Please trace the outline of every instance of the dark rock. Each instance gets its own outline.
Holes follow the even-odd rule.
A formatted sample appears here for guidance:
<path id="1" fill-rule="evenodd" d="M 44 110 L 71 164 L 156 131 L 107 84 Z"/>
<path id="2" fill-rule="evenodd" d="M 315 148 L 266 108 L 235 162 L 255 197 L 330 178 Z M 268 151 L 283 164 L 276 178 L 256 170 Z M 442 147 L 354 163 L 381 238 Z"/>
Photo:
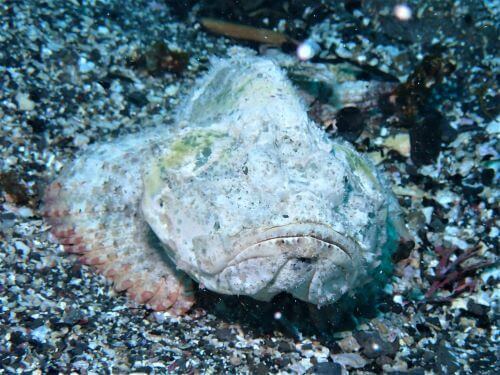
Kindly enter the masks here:
<path id="1" fill-rule="evenodd" d="M 281 353 L 288 353 L 294 351 L 295 349 L 292 344 L 286 341 L 280 341 L 277 348 Z"/>
<path id="2" fill-rule="evenodd" d="M 149 73 L 153 75 L 159 75 L 165 73 L 165 72 L 172 73 L 179 75 L 185 70 L 189 62 L 189 58 L 188 54 L 182 51 L 172 51 L 162 40 L 151 45 L 144 53 L 134 60 L 131 61 L 132 66 L 137 68 L 144 69 Z"/>
<path id="3" fill-rule="evenodd" d="M 467 301 L 467 310 L 463 312 L 463 315 L 476 319 L 476 323 L 478 327 L 485 329 L 491 329 L 491 322 L 488 314 L 491 307 L 476 303 L 472 300 Z"/>
<path id="4" fill-rule="evenodd" d="M 182 373 L 186 373 L 188 371 L 186 371 L 188 367 L 187 365 L 188 365 L 187 359 L 183 357 L 176 359 L 176 365 L 178 366 L 178 370 Z"/>
<path id="5" fill-rule="evenodd" d="M 475 198 L 476 197 L 484 190 L 483 186 L 479 184 L 468 184 L 470 183 L 464 181 L 462 185 L 463 189 L 462 190 L 464 194 L 465 195 L 469 197 Z"/>
<path id="6" fill-rule="evenodd" d="M 362 348 L 363 352 L 368 358 L 373 359 L 382 356 L 388 356 L 393 357 L 396 353 L 399 348 L 398 342 L 390 343 L 383 340 L 378 332 L 372 331 L 359 331 L 354 333 L 354 336 Z"/>
<path id="7" fill-rule="evenodd" d="M 38 117 L 35 118 L 32 118 L 27 120 L 27 124 L 31 127 L 34 133 L 39 133 L 44 132 L 47 128 L 47 126 L 46 121 Z"/>
<path id="8" fill-rule="evenodd" d="M 34 102 L 38 102 L 43 98 L 47 97 L 47 91 L 41 88 L 36 87 L 31 90 L 30 91 L 29 95 L 30 99 L 34 101 Z"/>
<path id="9" fill-rule="evenodd" d="M 82 354 L 87 350 L 87 346 L 85 343 L 78 341 L 73 344 L 74 346 L 70 351 L 70 352 L 73 356 L 77 356 Z"/>
<path id="10" fill-rule="evenodd" d="M 409 131 L 411 152 L 411 158 L 415 165 L 419 166 L 433 163 L 437 158 L 441 150 L 442 132 L 441 120 L 442 116 L 438 111 L 431 110 L 423 116 L 418 118 Z"/>
<path id="11" fill-rule="evenodd" d="M 490 168 L 486 168 L 481 171 L 481 181 L 484 185 L 489 186 L 493 183 L 493 180 L 495 176 L 495 170 Z"/>
<path id="12" fill-rule="evenodd" d="M 441 323 L 438 317 L 429 317 L 428 319 L 427 317 L 427 322 L 431 325 L 435 327 L 442 328 L 441 325 Z"/>
<path id="13" fill-rule="evenodd" d="M 424 351 L 421 358 L 424 363 L 432 362 L 434 359 L 435 353 L 429 350 L 424 350 Z"/>
<path id="14" fill-rule="evenodd" d="M 102 57 L 100 51 L 96 48 L 94 48 L 89 54 L 90 61 L 91 60 L 97 62 L 99 62 L 100 61 Z"/>
<path id="15" fill-rule="evenodd" d="M 17 361 L 20 361 L 23 357 L 23 356 L 27 354 L 29 350 L 29 346 L 26 344 L 21 344 L 14 348 L 14 349 L 12 352 L 12 353 L 16 358 Z"/>
<path id="16" fill-rule="evenodd" d="M 148 104 L 148 100 L 145 94 L 141 92 L 137 91 L 133 92 L 128 95 L 128 99 L 130 102 L 138 107 L 142 107 Z"/>
<path id="17" fill-rule="evenodd" d="M 286 357 L 282 357 L 284 358 L 277 358 L 274 363 L 280 368 L 284 368 L 290 365 L 291 362 L 290 358 Z"/>
<path id="18" fill-rule="evenodd" d="M 365 123 L 362 112 L 356 107 L 345 107 L 338 111 L 336 118 L 336 126 L 339 134 L 344 138 L 350 142 L 354 142 L 359 136 L 362 132 L 365 126 Z"/>
<path id="19" fill-rule="evenodd" d="M 451 126 L 444 116 L 440 114 L 440 117 L 439 124 L 441 128 L 442 132 L 441 140 L 445 143 L 448 144 L 454 141 L 458 135 L 458 131 Z"/>
<path id="20" fill-rule="evenodd" d="M 458 186 L 462 184 L 463 176 L 457 173 L 449 177 L 450 182 L 454 183 L 453 184 Z"/>
<path id="21" fill-rule="evenodd" d="M 10 338 L 11 343 L 15 346 L 19 345 L 26 341 L 27 340 L 26 336 L 21 332 L 19 331 L 15 331 L 11 333 Z"/>
<path id="22" fill-rule="evenodd" d="M 417 323 L 416 326 L 417 329 L 422 336 L 426 337 L 432 335 L 432 332 L 429 326 L 425 324 L 419 323 Z"/>
<path id="23" fill-rule="evenodd" d="M 117 70 L 116 71 L 112 71 L 110 72 L 105 76 L 101 78 L 97 81 L 105 90 L 108 90 L 111 86 L 114 80 L 119 80 L 122 84 L 126 85 L 134 83 L 132 79 L 121 72 Z"/>
<path id="24" fill-rule="evenodd" d="M 313 366 L 313 367 L 307 372 L 311 374 L 326 375 L 338 375 L 342 374 L 342 367 L 340 364 L 331 362 L 321 362 L 323 363 L 318 363 Z"/>
<path id="25" fill-rule="evenodd" d="M 378 305 L 377 304 L 377 308 L 380 312 L 385 313 L 392 312 L 396 314 L 400 314 L 404 311 L 401 305 L 397 303 L 394 303 L 392 300 L 388 299 L 384 301 Z"/>
<path id="26" fill-rule="evenodd" d="M 439 217 L 438 217 L 433 213 L 431 220 L 430 227 L 433 231 L 438 233 L 444 231 L 445 227 L 445 224 L 441 221 Z"/>
<path id="27" fill-rule="evenodd" d="M 36 319 L 28 320 L 25 324 L 26 328 L 28 328 L 34 330 L 37 328 L 42 326 L 45 325 L 46 320 L 42 318 L 38 318 Z"/>
<path id="28" fill-rule="evenodd" d="M 63 318 L 63 322 L 71 326 L 74 325 L 80 321 L 84 316 L 83 312 L 78 308 L 70 308 L 65 314 Z"/>
<path id="29" fill-rule="evenodd" d="M 488 306 L 486 306 L 473 302 L 475 301 L 469 300 L 467 303 L 467 311 L 468 311 L 472 314 L 478 317 L 483 317 L 487 316 L 489 310 Z"/>
<path id="30" fill-rule="evenodd" d="M 360 0 L 345 0 L 344 3 L 344 7 L 347 12 L 352 13 L 356 10 L 358 10 L 362 8 L 362 1 Z"/>
<path id="31" fill-rule="evenodd" d="M 393 361 L 392 359 L 385 355 L 384 355 L 377 358 L 376 359 L 376 364 L 381 367 L 385 365 L 391 364 Z"/>
<path id="32" fill-rule="evenodd" d="M 398 262 L 401 260 L 408 258 L 415 245 L 415 243 L 413 240 L 409 239 L 410 240 L 401 240 L 398 245 L 398 247 L 391 257 L 392 257 L 393 262 Z"/>
<path id="33" fill-rule="evenodd" d="M 49 366 L 46 370 L 46 374 L 49 375 L 56 375 L 61 373 L 63 371 L 58 370 L 57 368 L 53 366 Z"/>
<path id="34" fill-rule="evenodd" d="M 385 94 L 381 95 L 378 101 L 378 106 L 382 113 L 386 116 L 391 116 L 396 113 L 397 109 L 396 103 L 392 100 L 392 96 L 393 97 L 392 93 L 387 93 L 389 94 Z M 397 126 L 400 123 L 396 123 Z"/>
<path id="35" fill-rule="evenodd" d="M 269 347 L 273 347 L 275 346 L 275 342 L 274 342 L 269 338 L 265 338 L 263 342 L 264 346 Z"/>
<path id="36" fill-rule="evenodd" d="M 150 374 L 154 372 L 153 370 L 154 369 L 149 366 L 138 366 L 140 367 L 135 367 L 134 370 L 135 373 L 139 373 Z"/>
<path id="37" fill-rule="evenodd" d="M 269 374 L 269 369 L 265 364 L 261 363 L 258 364 L 252 367 L 252 374 L 259 375 L 265 375 Z"/>
<path id="38" fill-rule="evenodd" d="M 406 371 L 397 371 L 391 372 L 391 375 L 425 375 L 425 369 L 421 368 L 413 368 Z"/>
<path id="39" fill-rule="evenodd" d="M 308 344 L 304 344 L 301 346 L 302 350 L 311 350 L 312 348 L 312 344 L 310 343 L 306 343 Z"/>
<path id="40" fill-rule="evenodd" d="M 230 341 L 234 339 L 235 338 L 235 334 L 233 333 L 231 329 L 227 328 L 220 328 L 215 331 L 215 335 L 219 341 Z"/>
<path id="41" fill-rule="evenodd" d="M 2 190 L 9 195 L 15 204 L 21 205 L 25 205 L 29 203 L 29 194 L 27 189 L 21 181 L 21 177 L 13 171 L 8 171 L 4 173 L 0 173 L 0 190 Z"/>

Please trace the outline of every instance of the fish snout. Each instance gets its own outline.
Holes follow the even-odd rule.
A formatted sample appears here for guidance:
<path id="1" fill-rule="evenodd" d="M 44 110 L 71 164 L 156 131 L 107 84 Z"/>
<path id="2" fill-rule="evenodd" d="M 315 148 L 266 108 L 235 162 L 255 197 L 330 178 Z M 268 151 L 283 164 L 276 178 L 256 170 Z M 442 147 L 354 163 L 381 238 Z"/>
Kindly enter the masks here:
<path id="1" fill-rule="evenodd" d="M 256 230 L 242 238 L 238 245 L 242 249 L 216 277 L 217 291 L 228 294 L 247 295 L 257 299 L 267 301 L 281 292 L 286 292 L 304 301 L 321 305 L 338 300 L 356 281 L 357 275 L 362 266 L 362 259 L 359 246 L 355 241 L 334 230 L 328 225 L 313 223 L 295 223 L 286 225 Z"/>

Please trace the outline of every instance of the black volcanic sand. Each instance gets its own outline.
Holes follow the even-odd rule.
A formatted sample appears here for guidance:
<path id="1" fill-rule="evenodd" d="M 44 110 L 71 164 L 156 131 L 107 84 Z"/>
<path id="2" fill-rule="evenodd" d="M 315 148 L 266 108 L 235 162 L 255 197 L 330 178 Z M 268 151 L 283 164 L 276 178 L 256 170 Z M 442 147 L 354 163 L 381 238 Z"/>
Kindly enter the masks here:
<path id="1" fill-rule="evenodd" d="M 474 264 L 495 263 L 498 255 L 498 93 L 495 53 L 498 48 L 498 7 L 492 1 L 408 1 L 414 16 L 406 25 L 392 16 L 393 1 L 302 2 L 286 9 L 267 1 L 233 5 L 232 14 L 227 13 L 228 1 L 192 1 L 170 8 L 161 1 L 97 1 L 94 6 L 79 6 L 77 1 L 33 1 L 2 1 L 0 12 L 0 373 L 106 373 L 308 373 L 339 374 L 346 370 L 352 373 L 494 373 L 498 365 L 495 340 L 498 335 L 498 271 L 493 266 L 474 268 Z M 374 106 L 351 140 L 360 151 L 367 153 L 384 172 L 404 210 L 416 246 L 398 259 L 393 276 L 377 299 L 363 297 L 351 307 L 317 309 L 282 295 L 266 305 L 246 298 L 224 297 L 199 290 L 199 303 L 186 317 L 177 318 L 130 305 L 124 296 L 114 293 L 104 279 L 64 254 L 43 221 L 39 209 L 43 188 L 77 152 L 89 144 L 164 123 L 167 132 L 172 123 L 172 111 L 194 80 L 207 69 L 209 55 L 222 55 L 237 42 L 205 32 L 197 21 L 200 15 L 218 17 L 222 15 L 235 22 L 254 22 L 260 26 L 277 27 L 298 38 L 309 36 L 321 45 L 323 61 L 311 63 L 333 65 L 334 59 L 350 62 L 367 73 L 361 79 L 391 76 L 403 82 L 425 55 L 438 54 L 455 63 L 457 69 L 430 93 L 427 103 L 437 115 L 421 123 L 424 128 L 404 129 Z M 439 156 L 429 165 L 420 165 L 411 158 L 410 130 L 423 146 L 418 152 L 426 158 L 437 156 L 436 149 L 425 153 L 425 147 L 438 147 Z M 440 272 L 454 273 L 455 281 L 429 292 Z M 446 123 L 447 135 L 432 130 L 433 118 Z M 474 247 L 477 251 L 465 262 L 452 263 Z M 447 262 L 438 263 L 445 249 L 454 250 Z M 256 44 L 240 42 L 255 49 Z"/>

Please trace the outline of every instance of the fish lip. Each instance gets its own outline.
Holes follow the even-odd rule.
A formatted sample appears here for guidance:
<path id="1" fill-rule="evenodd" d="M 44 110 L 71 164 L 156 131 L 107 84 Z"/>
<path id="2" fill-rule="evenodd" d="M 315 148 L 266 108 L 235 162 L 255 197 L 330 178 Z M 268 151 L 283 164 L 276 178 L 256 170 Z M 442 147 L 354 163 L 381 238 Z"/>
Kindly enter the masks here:
<path id="1" fill-rule="evenodd" d="M 359 252 L 360 246 L 355 240 L 336 230 L 328 224 L 313 222 L 299 222 L 276 226 L 265 228 L 258 228 L 238 234 L 238 239 L 233 245 L 238 248 L 236 255 L 229 263 L 228 266 L 234 265 L 243 261 L 253 258 L 262 257 L 266 257 L 265 253 L 256 255 L 248 254 L 257 245 L 272 241 L 281 240 L 284 242 L 290 240 L 311 239 L 320 243 L 327 247 L 336 247 L 346 254 L 352 260 Z M 313 255 L 300 256 L 306 258 L 315 258 L 322 255 L 318 253 Z M 298 258 L 299 256 L 290 256 L 292 257 Z M 269 257 L 274 256 L 269 253 Z"/>
<path id="2" fill-rule="evenodd" d="M 359 266 L 362 262 L 361 248 L 358 242 L 327 224 L 312 222 L 300 222 L 283 225 L 242 231 L 235 236 L 233 244 L 237 250 L 236 254 L 216 276 L 219 290 L 224 289 L 224 294 L 242 294 L 249 295 L 257 299 L 268 301 L 279 292 L 287 292 L 302 300 L 317 304 L 329 303 L 337 294 L 330 293 L 323 298 L 323 281 L 332 271 L 331 266 L 348 271 L 341 271 L 342 279 L 342 284 L 349 288 L 353 285 Z M 226 278 L 240 268 L 245 269 L 245 263 L 254 261 L 259 259 L 263 260 L 262 267 L 273 264 L 274 272 L 261 274 L 260 268 L 254 269 L 256 281 L 247 284 L 244 279 L 240 288 L 236 278 L 230 283 Z M 297 280 L 297 284 L 287 282 L 287 277 L 276 284 L 286 267 L 293 264 L 297 259 L 301 262 L 311 263 L 303 279 Z M 299 285 L 307 286 L 303 291 Z M 265 246 L 267 242 L 272 242 L 269 246 Z M 245 271 L 242 275 L 248 275 Z"/>
<path id="3" fill-rule="evenodd" d="M 314 234 L 295 234 L 297 235 L 282 236 L 270 237 L 254 244 L 256 245 L 270 241 L 282 239 L 283 241 L 289 239 L 298 239 L 303 238 L 308 239 L 312 239 L 321 243 L 326 243 L 324 244 L 335 246 L 345 253 L 348 257 L 352 259 L 351 253 L 338 242 L 331 238 L 320 237 Z M 306 258 L 308 257 L 303 257 Z"/>

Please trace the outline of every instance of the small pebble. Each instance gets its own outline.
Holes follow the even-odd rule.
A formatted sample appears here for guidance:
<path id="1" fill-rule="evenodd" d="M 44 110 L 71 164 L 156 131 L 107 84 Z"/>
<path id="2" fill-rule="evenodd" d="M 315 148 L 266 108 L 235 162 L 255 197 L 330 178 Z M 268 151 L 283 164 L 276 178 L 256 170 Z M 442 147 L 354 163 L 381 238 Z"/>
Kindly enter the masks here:
<path id="1" fill-rule="evenodd" d="M 18 104 L 18 109 L 22 111 L 31 111 L 35 109 L 35 103 L 34 101 L 30 99 L 29 94 L 23 93 L 18 93 L 16 96 L 17 106 Z"/>

